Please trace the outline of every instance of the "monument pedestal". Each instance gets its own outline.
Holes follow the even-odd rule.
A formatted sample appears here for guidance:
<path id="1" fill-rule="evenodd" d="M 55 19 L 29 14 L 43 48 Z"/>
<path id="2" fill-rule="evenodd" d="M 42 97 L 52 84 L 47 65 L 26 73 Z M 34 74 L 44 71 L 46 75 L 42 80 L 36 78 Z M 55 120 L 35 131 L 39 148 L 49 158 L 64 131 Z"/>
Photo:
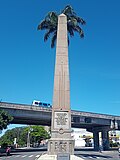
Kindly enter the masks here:
<path id="1" fill-rule="evenodd" d="M 74 141 L 72 137 L 71 136 L 71 112 L 69 110 L 65 110 L 63 111 L 59 109 L 53 109 L 52 114 L 52 121 L 51 134 L 51 138 L 48 142 L 48 154 L 51 155 L 56 155 L 60 153 L 68 153 L 72 155 L 74 154 Z"/>
<path id="2" fill-rule="evenodd" d="M 68 153 L 72 155 L 74 154 L 74 140 L 70 139 L 65 138 L 67 139 L 61 138 L 62 139 L 58 138 L 53 139 L 55 138 L 53 138 L 49 140 L 48 145 L 48 154 L 52 155 L 56 155 L 60 153 L 64 153 L 62 154 L 67 153 Z"/>

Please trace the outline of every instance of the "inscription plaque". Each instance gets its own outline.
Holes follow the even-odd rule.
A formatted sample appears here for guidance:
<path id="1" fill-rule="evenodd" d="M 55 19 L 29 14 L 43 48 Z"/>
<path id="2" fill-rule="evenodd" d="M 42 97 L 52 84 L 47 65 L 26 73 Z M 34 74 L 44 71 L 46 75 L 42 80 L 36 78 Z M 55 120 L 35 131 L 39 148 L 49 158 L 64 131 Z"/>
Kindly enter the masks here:
<path id="1" fill-rule="evenodd" d="M 55 112 L 55 116 L 54 127 L 56 129 L 61 129 L 59 128 L 65 129 L 69 129 L 69 121 L 68 120 L 69 116 L 68 112 Z"/>
<path id="2" fill-rule="evenodd" d="M 57 155 L 57 160 L 70 160 L 70 154 L 66 153 L 67 154 L 61 154 L 61 153 Z"/>

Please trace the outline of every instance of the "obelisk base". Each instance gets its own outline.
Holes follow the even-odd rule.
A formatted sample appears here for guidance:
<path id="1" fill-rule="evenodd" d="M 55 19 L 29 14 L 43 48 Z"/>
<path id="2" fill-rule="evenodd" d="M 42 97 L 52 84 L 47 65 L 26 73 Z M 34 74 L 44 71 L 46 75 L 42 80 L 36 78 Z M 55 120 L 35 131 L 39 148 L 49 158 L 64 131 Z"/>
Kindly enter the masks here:
<path id="1" fill-rule="evenodd" d="M 45 154 L 41 156 L 36 160 L 57 160 L 57 155 L 53 155 L 52 155 Z M 83 159 L 74 155 L 70 155 L 70 160 L 83 160 Z"/>
<path id="2" fill-rule="evenodd" d="M 71 138 L 51 138 L 48 142 L 48 154 L 51 155 L 56 155 L 60 153 L 64 153 L 62 154 L 66 153 L 70 153 L 68 154 L 72 155 L 74 154 L 74 140 Z"/>

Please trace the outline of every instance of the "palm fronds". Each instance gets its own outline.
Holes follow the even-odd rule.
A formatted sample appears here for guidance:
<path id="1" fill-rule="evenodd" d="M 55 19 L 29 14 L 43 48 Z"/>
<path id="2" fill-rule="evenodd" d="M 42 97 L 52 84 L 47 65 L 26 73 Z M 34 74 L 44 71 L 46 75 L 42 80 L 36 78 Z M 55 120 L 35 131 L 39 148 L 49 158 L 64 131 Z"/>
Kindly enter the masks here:
<path id="1" fill-rule="evenodd" d="M 51 36 L 51 47 L 52 49 L 55 45 L 55 44 L 57 37 L 57 33 L 58 19 L 58 15 L 57 13 L 52 11 L 53 12 L 49 12 L 46 16 L 44 20 L 39 24 L 37 29 L 40 30 L 46 30 L 46 32 L 44 36 L 44 41 L 47 41 Z M 74 32 L 80 33 L 79 34 L 82 39 L 84 37 L 84 33 L 81 27 L 79 26 L 82 25 L 86 24 L 85 20 L 80 17 L 78 17 L 76 13 L 74 11 L 71 5 L 67 5 L 62 11 L 61 13 L 65 14 L 67 17 L 67 22 L 68 38 L 68 45 L 69 43 L 69 34 L 72 38 L 74 36 Z"/>

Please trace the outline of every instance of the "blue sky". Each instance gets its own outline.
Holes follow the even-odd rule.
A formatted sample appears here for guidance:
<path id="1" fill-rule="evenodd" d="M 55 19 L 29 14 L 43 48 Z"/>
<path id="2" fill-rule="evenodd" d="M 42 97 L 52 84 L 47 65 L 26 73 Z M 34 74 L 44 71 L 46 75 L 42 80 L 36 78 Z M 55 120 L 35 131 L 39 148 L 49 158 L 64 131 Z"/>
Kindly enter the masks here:
<path id="1" fill-rule="evenodd" d="M 34 99 L 36 99 L 45 102 L 52 103 L 55 56 L 55 49 L 50 49 L 50 41 L 44 43 L 43 38 L 45 31 L 37 31 L 37 27 L 39 23 L 49 11 L 55 11 L 59 13 L 67 4 L 70 4 L 78 15 L 85 19 L 87 24 L 83 28 L 85 35 L 85 39 L 80 39 L 78 34 L 75 34 L 75 37 L 71 39 L 69 49 L 70 71 L 71 108 L 75 110 L 109 114 L 120 115 L 120 42 L 120 0 L 90 0 L 63 0 L 59 1 L 53 0 L 49 1 L 37 0 L 3 0 L 0 5 L 0 66 L 0 97 L 1 101 L 25 104 L 31 104 Z"/>

